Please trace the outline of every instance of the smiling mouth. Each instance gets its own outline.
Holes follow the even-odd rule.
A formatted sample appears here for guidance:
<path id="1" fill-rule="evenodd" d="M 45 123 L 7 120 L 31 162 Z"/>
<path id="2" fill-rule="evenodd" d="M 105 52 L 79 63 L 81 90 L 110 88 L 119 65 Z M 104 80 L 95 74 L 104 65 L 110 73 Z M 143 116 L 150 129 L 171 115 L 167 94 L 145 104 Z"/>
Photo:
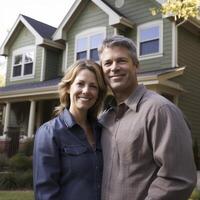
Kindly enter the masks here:
<path id="1" fill-rule="evenodd" d="M 116 75 L 109 76 L 110 79 L 114 78 L 113 79 L 117 78 L 115 79 L 124 77 L 124 74 L 119 74 L 117 75 Z"/>
<path id="2" fill-rule="evenodd" d="M 90 99 L 91 98 L 83 97 L 79 97 L 80 100 L 85 101 L 89 101 Z"/>

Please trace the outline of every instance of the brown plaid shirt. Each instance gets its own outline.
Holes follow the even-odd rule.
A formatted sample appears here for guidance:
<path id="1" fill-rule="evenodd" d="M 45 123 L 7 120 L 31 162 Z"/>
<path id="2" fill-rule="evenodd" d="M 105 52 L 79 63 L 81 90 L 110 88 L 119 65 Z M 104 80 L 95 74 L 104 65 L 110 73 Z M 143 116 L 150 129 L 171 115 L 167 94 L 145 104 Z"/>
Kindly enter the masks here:
<path id="1" fill-rule="evenodd" d="M 117 119 L 115 109 L 111 109 L 104 113 L 100 119 L 104 127 L 102 135 L 102 143 L 104 162 L 104 166 L 102 188 L 102 200 L 187 200 L 196 183 L 196 171 L 193 158 L 192 147 L 191 134 L 189 129 L 180 110 L 175 105 L 156 93 L 148 90 L 143 85 L 139 85 L 133 93 L 125 102 L 128 108 L 122 118 Z"/>

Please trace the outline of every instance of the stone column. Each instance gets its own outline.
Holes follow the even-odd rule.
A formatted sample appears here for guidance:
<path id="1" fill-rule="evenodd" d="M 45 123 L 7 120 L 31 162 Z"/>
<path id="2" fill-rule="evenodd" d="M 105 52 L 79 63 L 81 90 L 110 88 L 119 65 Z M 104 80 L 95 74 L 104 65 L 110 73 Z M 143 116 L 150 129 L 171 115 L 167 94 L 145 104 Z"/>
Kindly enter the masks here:
<path id="1" fill-rule="evenodd" d="M 34 133 L 35 118 L 36 105 L 36 101 L 33 101 L 32 99 L 30 106 L 29 118 L 28 129 L 28 137 L 32 137 Z"/>

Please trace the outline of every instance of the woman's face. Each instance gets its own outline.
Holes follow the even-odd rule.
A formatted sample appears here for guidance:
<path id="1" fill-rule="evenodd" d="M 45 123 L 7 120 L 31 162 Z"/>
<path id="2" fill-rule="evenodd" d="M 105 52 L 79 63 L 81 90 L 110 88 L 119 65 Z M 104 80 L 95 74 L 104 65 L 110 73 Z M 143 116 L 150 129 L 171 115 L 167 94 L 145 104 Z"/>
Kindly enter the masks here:
<path id="1" fill-rule="evenodd" d="M 97 81 L 94 73 L 87 69 L 84 69 L 79 72 L 71 85 L 69 90 L 70 98 L 70 107 L 69 109 L 72 114 L 74 114 L 82 112 L 87 112 L 95 103 L 97 101 L 99 89 Z"/>

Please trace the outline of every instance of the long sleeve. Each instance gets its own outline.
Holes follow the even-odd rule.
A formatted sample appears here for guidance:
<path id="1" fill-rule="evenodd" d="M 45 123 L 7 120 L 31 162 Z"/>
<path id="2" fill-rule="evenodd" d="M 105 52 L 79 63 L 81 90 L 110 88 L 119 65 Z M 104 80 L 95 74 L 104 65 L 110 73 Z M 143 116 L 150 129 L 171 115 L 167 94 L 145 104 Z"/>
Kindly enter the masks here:
<path id="1" fill-rule="evenodd" d="M 59 149 L 54 138 L 52 129 L 47 126 L 49 125 L 45 124 L 38 130 L 36 134 L 34 146 L 33 161 L 33 168 L 35 199 L 38 200 L 60 200 L 59 195 L 59 189 L 60 191 L 59 184 L 60 168 L 59 153 Z"/>
<path id="2" fill-rule="evenodd" d="M 193 157 L 192 146 L 191 134 L 189 129 L 186 124 L 182 114 L 179 109 L 174 106 L 168 105 L 164 105 L 155 111 L 153 120 L 149 124 L 149 132 L 151 139 L 153 154 L 157 167 L 158 165 L 157 177 L 152 183 L 149 188 L 148 195 L 145 200 L 187 200 L 191 193 L 196 183 L 196 170 Z"/>

